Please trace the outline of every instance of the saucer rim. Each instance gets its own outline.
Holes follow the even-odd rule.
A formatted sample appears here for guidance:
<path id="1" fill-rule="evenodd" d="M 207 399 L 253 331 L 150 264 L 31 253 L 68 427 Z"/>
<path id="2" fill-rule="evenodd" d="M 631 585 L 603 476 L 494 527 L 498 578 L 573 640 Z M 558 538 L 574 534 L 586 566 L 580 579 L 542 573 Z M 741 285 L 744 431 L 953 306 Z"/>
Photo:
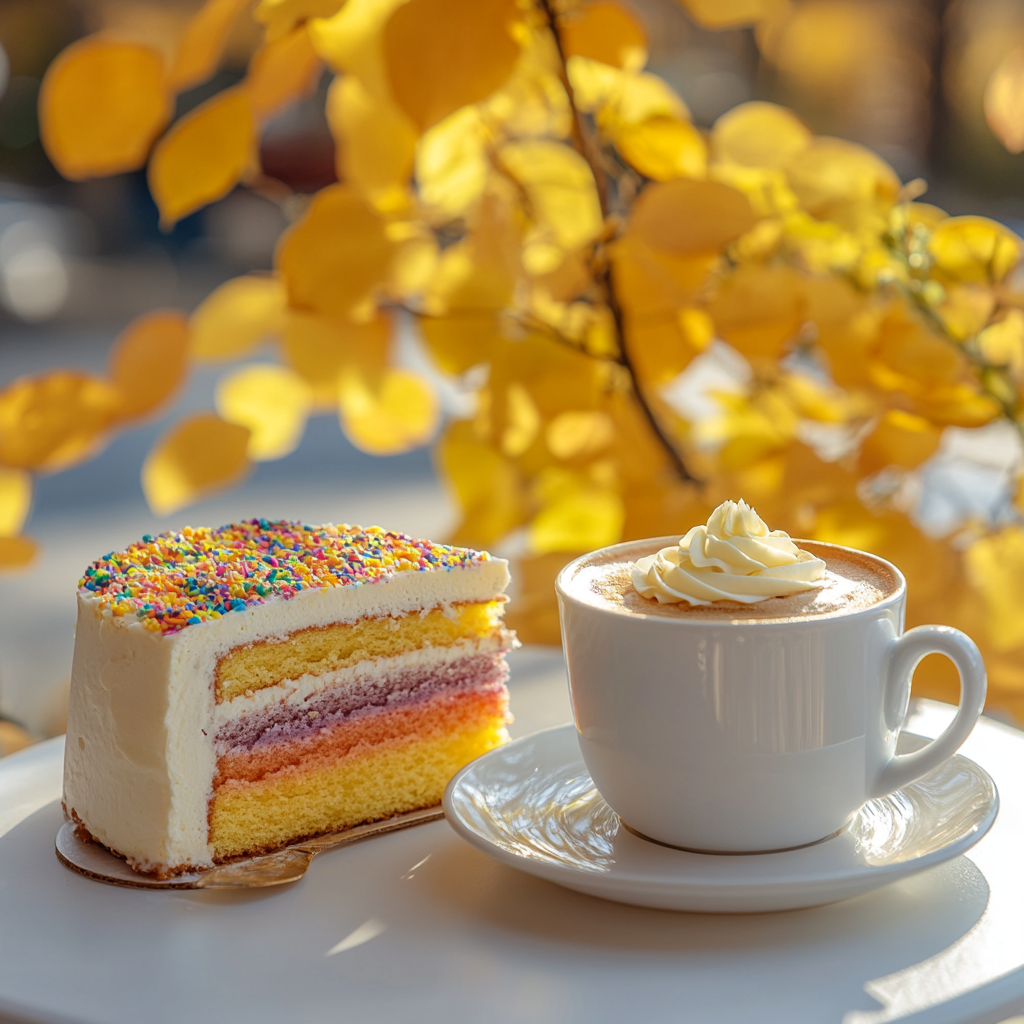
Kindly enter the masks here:
<path id="1" fill-rule="evenodd" d="M 572 722 L 533 732 L 487 752 L 461 769 L 449 782 L 442 801 L 447 820 L 458 835 L 483 852 L 509 866 L 579 892 L 621 903 L 635 903 L 668 909 L 725 912 L 795 909 L 839 901 L 866 893 L 898 880 L 917 874 L 964 854 L 989 833 L 998 817 L 1001 802 L 998 787 L 988 772 L 974 760 L 960 753 L 951 755 L 969 762 L 991 788 L 991 799 L 973 830 L 929 853 L 888 864 L 864 864 L 858 871 L 827 871 L 812 878 L 757 877 L 734 880 L 703 881 L 670 875 L 621 871 L 614 874 L 586 871 L 564 861 L 541 860 L 519 854 L 500 846 L 475 830 L 459 813 L 452 798 L 465 776 L 486 759 L 497 759 L 511 748 L 550 734 L 577 732 Z M 788 859 L 832 842 L 833 835 L 809 847 L 750 854 L 750 863 L 778 863 L 778 858 Z M 733 855 L 677 850 L 636 835 L 637 840 L 683 856 L 733 860 Z M 904 735 L 927 740 L 925 736 L 904 729 Z M 653 903 L 650 898 L 664 897 Z"/>

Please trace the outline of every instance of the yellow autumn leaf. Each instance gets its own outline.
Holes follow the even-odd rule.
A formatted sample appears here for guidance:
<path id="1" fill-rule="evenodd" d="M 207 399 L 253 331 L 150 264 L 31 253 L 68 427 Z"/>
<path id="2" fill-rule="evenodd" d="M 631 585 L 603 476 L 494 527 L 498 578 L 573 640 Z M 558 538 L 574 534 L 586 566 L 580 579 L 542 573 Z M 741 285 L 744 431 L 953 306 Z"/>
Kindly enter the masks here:
<path id="1" fill-rule="evenodd" d="M 267 40 L 272 42 L 285 36 L 297 26 L 312 18 L 326 18 L 334 15 L 346 0 L 259 0 L 253 16 L 265 26 Z"/>
<path id="2" fill-rule="evenodd" d="M 748 264 L 739 267 L 724 279 L 718 292 L 708 308 L 708 312 L 720 336 L 750 359 L 779 358 L 786 346 L 795 336 L 805 317 L 806 305 L 802 275 L 792 267 L 769 265 Z"/>
<path id="3" fill-rule="evenodd" d="M 539 434 L 541 425 L 540 413 L 526 388 L 516 381 L 507 388 L 505 405 L 506 413 L 506 425 L 501 437 L 500 443 L 502 452 L 509 457 L 518 457 L 529 449 Z"/>
<path id="4" fill-rule="evenodd" d="M 440 258 L 440 249 L 436 236 L 426 225 L 416 221 L 393 221 L 388 226 L 388 236 L 396 245 L 395 253 L 390 267 L 389 282 L 389 291 L 399 299 L 417 307 L 421 305 L 420 300 L 429 288 L 434 278 Z"/>
<path id="5" fill-rule="evenodd" d="M 257 137 L 253 113 L 244 89 L 234 88 L 222 92 L 180 119 L 161 140 L 155 149 L 148 169 L 149 187 L 160 212 L 162 224 L 169 225 L 230 192 L 254 163 Z"/>
<path id="6" fill-rule="evenodd" d="M 912 410 L 936 424 L 969 428 L 979 427 L 991 422 L 1001 415 L 1002 411 L 998 401 L 990 395 L 983 393 L 976 384 L 963 383 L 921 389 L 920 393 L 910 402 Z"/>
<path id="7" fill-rule="evenodd" d="M 849 230 L 884 229 L 890 209 L 899 193 L 902 184 L 893 169 L 880 157 L 865 147 L 839 139 L 818 137 L 794 155 L 786 168 L 787 181 L 805 210 L 819 220 L 832 221 Z"/>
<path id="8" fill-rule="evenodd" d="M 615 357 L 619 351 L 614 317 L 606 307 L 582 301 L 565 302 L 554 299 L 546 288 L 536 283 L 529 293 L 529 314 L 532 319 L 549 327 L 566 341 L 579 346 L 592 355 L 602 358 Z M 543 275 L 543 280 L 551 275 Z"/>
<path id="9" fill-rule="evenodd" d="M 708 347 L 715 338 L 715 324 L 706 310 L 693 307 L 687 307 L 680 310 L 677 315 L 677 322 L 684 337 L 692 348 L 696 351 L 702 351 Z"/>
<path id="10" fill-rule="evenodd" d="M 868 353 L 867 368 L 871 383 L 880 390 L 903 395 L 899 403 L 934 423 L 967 427 L 984 425 L 1000 414 L 999 404 L 982 392 L 965 352 L 938 334 L 910 308 L 901 304 L 893 304 L 878 324 L 876 336 Z"/>
<path id="11" fill-rule="evenodd" d="M 609 78 L 596 113 L 596 121 L 602 129 L 613 132 L 624 126 L 641 124 L 653 118 L 667 118 L 684 121 L 690 121 L 690 113 L 684 101 L 664 80 L 654 74 L 646 72 L 622 73 L 612 71 L 613 77 Z"/>
<path id="12" fill-rule="evenodd" d="M 164 80 L 163 60 L 158 50 L 139 44 L 92 36 L 70 45 L 53 60 L 44 77 L 39 96 L 40 136 L 49 158 L 64 177 L 74 180 L 113 174 L 137 169 L 145 163 L 153 142 L 172 116 L 173 104 Z"/>
<path id="13" fill-rule="evenodd" d="M 655 249 L 681 254 L 712 251 L 717 250 L 753 227 L 757 219 L 746 197 L 736 190 L 717 182 L 682 179 L 652 185 L 645 189 L 634 203 L 628 227 L 628 233 Z"/>
<path id="14" fill-rule="evenodd" d="M 424 317 L 419 322 L 420 329 L 431 355 L 441 370 L 451 374 L 463 373 L 473 367 L 486 363 L 490 345 L 500 336 L 496 312 L 483 310 L 479 311 L 464 311 L 448 316 Z"/>
<path id="15" fill-rule="evenodd" d="M 1007 54 L 993 71 L 986 86 L 984 97 L 984 109 L 986 121 L 992 131 L 1008 151 L 1015 154 L 1024 151 L 1024 48 L 1018 47 Z"/>
<path id="16" fill-rule="evenodd" d="M 408 0 L 347 0 L 333 16 L 313 19 L 307 25 L 315 49 L 328 66 L 337 73 L 355 75 L 374 100 L 394 103 L 388 80 L 384 57 L 383 40 L 384 28 L 393 12 Z"/>
<path id="17" fill-rule="evenodd" d="M 932 456 L 938 448 L 941 437 L 941 430 L 922 417 L 899 410 L 891 409 L 883 414 L 872 431 L 863 441 L 858 458 L 858 470 L 865 475 L 872 474 L 891 465 L 909 469 L 914 468 Z"/>
<path id="18" fill-rule="evenodd" d="M 290 229 L 278 245 L 276 263 L 287 288 L 290 304 L 295 308 L 321 312 L 335 317 L 348 317 L 372 296 L 386 277 L 394 251 L 394 244 L 388 237 L 384 221 L 352 188 L 339 184 L 326 187 L 317 193 L 302 219 Z"/>
<path id="19" fill-rule="evenodd" d="M 660 181 L 682 176 L 703 177 L 707 166 L 707 148 L 701 135 L 689 122 L 689 111 L 679 96 L 658 76 L 647 73 L 620 74 L 608 83 L 595 118 L 600 129 L 615 145 L 622 157 L 645 176 Z"/>
<path id="20" fill-rule="evenodd" d="M 856 497 L 844 497 L 844 499 L 827 501 L 815 517 L 813 529 L 807 532 L 812 539 L 878 553 L 886 547 L 887 535 L 886 523 L 884 519 L 865 508 Z M 896 561 L 906 561 L 899 557 Z"/>
<path id="21" fill-rule="evenodd" d="M 961 216 L 946 218 L 936 226 L 928 242 L 928 249 L 934 260 L 934 265 L 939 274 L 952 281 L 979 284 L 1000 283 L 1021 259 L 1022 240 L 1013 232 L 998 222 L 979 216 Z"/>
<path id="22" fill-rule="evenodd" d="M 602 105 L 613 99 L 626 75 L 620 68 L 582 56 L 569 56 L 567 63 L 567 70 L 577 109 L 586 113 L 596 112 Z"/>
<path id="23" fill-rule="evenodd" d="M 263 340 L 278 333 L 283 329 L 286 304 L 285 286 L 277 277 L 249 275 L 229 280 L 213 291 L 195 310 L 189 322 L 190 354 L 199 361 L 217 361 L 237 358 L 248 353 Z"/>
<path id="24" fill-rule="evenodd" d="M 573 16 L 567 17 L 561 22 L 561 36 L 565 57 L 581 56 L 629 70 L 639 70 L 647 61 L 647 37 L 645 29 L 631 12 L 618 4 L 604 0 L 597 0 L 588 4 Z"/>
<path id="25" fill-rule="evenodd" d="M 492 196 L 478 205 L 471 235 L 440 253 L 434 276 L 424 296 L 424 315 L 420 321 L 420 329 L 433 357 L 445 372 L 458 374 L 487 361 L 499 334 L 499 316 L 512 298 L 519 270 L 520 249 L 517 225 L 511 221 L 509 208 Z"/>
<path id="26" fill-rule="evenodd" d="M 962 350 L 950 344 L 907 305 L 899 304 L 889 309 L 885 318 L 879 325 L 879 336 L 871 367 L 872 376 L 880 386 L 888 390 L 915 390 L 959 382 L 969 377 L 969 368 Z"/>
<path id="27" fill-rule="evenodd" d="M 121 395 L 118 420 L 134 419 L 157 410 L 178 390 L 185 378 L 189 349 L 189 325 L 184 314 L 176 310 L 160 310 L 137 318 L 118 337 L 108 359 L 108 378 Z"/>
<path id="28" fill-rule="evenodd" d="M 25 568 L 31 564 L 36 557 L 38 549 L 36 543 L 30 538 L 24 536 L 4 537 L 0 536 L 0 572 L 3 572 Z"/>
<path id="29" fill-rule="evenodd" d="M 377 382 L 362 374 L 350 369 L 342 372 L 339 385 L 339 406 L 341 426 L 347 438 L 357 447 L 371 454 L 380 455 L 398 454 L 427 443 L 435 433 L 439 419 L 439 407 L 433 389 L 420 376 L 403 369 L 391 369 Z"/>
<path id="30" fill-rule="evenodd" d="M 655 181 L 666 181 L 681 177 L 702 178 L 707 172 L 707 148 L 699 131 L 688 122 L 669 117 L 651 117 L 640 124 L 620 126 L 614 133 L 614 143 L 622 158 L 643 175 Z"/>
<path id="31" fill-rule="evenodd" d="M 695 22 L 704 29 L 717 30 L 736 28 L 756 23 L 772 13 L 776 5 L 770 0 L 678 0 L 681 5 Z"/>
<path id="32" fill-rule="evenodd" d="M 798 117 L 786 108 L 768 102 L 752 101 L 735 107 L 717 119 L 710 134 L 714 159 L 753 168 L 783 168 L 812 143 L 813 134 Z"/>
<path id="33" fill-rule="evenodd" d="M 511 33 L 518 12 L 515 0 L 411 0 L 392 14 L 384 29 L 383 49 L 392 95 L 398 104 L 422 131 L 441 121 L 460 108 L 485 99 L 508 79 L 519 56 L 519 47 Z"/>
<path id="34" fill-rule="evenodd" d="M 452 538 L 454 543 L 471 543 L 483 546 L 493 544 L 524 522 L 526 513 L 521 476 L 514 464 L 481 439 L 470 422 L 460 419 L 449 424 L 437 447 L 438 464 L 461 512 L 462 519 Z"/>
<path id="35" fill-rule="evenodd" d="M 167 78 L 168 87 L 177 93 L 209 79 L 218 68 L 230 34 L 238 15 L 250 5 L 251 0 L 207 0 L 190 20 L 178 44 Z"/>
<path id="36" fill-rule="evenodd" d="M 804 291 L 808 303 L 807 320 L 815 326 L 818 337 L 818 352 L 826 361 L 833 380 L 842 387 L 863 387 L 869 383 L 868 356 L 874 345 L 883 310 L 859 292 L 848 281 L 836 276 L 822 277 L 808 276 Z"/>
<path id="37" fill-rule="evenodd" d="M 510 76 L 501 87 L 479 105 L 487 122 L 503 133 L 508 138 L 544 137 L 565 139 L 571 134 L 573 118 L 566 92 L 550 61 L 550 52 L 535 44 L 525 47 Z"/>
<path id="38" fill-rule="evenodd" d="M 784 168 L 751 167 L 727 160 L 711 159 L 708 176 L 743 193 L 760 216 L 785 219 L 787 234 L 794 235 L 794 218 L 801 218 L 797 223 L 804 227 L 809 227 L 816 239 L 822 232 L 821 222 L 813 221 L 810 215 L 800 209 L 800 201 L 789 183 Z M 841 229 L 835 225 L 827 225 L 837 234 Z"/>
<path id="39" fill-rule="evenodd" d="M 661 386 L 667 384 L 680 374 L 706 345 L 707 336 L 702 330 L 696 340 L 688 333 L 679 314 L 670 311 L 663 316 L 625 316 L 626 347 L 640 381 L 646 386 Z M 711 337 L 714 329 L 711 325 Z"/>
<path id="40" fill-rule="evenodd" d="M 1003 319 L 984 329 L 978 336 L 978 348 L 986 362 L 991 365 L 1007 367 L 1013 375 L 1019 378 L 1024 377 L 1024 313 L 1017 308 L 1009 311 Z"/>
<path id="41" fill-rule="evenodd" d="M 960 341 L 972 337 L 986 326 L 995 308 L 996 298 L 991 289 L 977 285 L 953 285 L 945 289 L 945 295 L 942 303 L 936 307 L 935 311 L 952 337 Z"/>
<path id="42" fill-rule="evenodd" d="M 591 550 L 614 544 L 621 540 L 625 517 L 625 510 L 621 496 L 613 491 L 583 484 L 578 487 L 558 494 L 537 513 L 528 526 L 528 543 L 531 551 L 540 555 L 561 551 L 572 552 Z"/>
<path id="43" fill-rule="evenodd" d="M 694 439 L 700 444 L 718 447 L 717 457 L 721 467 L 728 471 L 747 467 L 794 442 L 799 422 L 797 411 L 785 393 L 777 389 L 764 389 L 751 396 L 729 392 L 713 392 L 712 396 L 721 407 L 721 414 L 700 423 L 694 428 Z"/>
<path id="44" fill-rule="evenodd" d="M 523 264 L 529 273 L 544 273 L 553 270 L 562 262 L 566 253 L 592 240 L 602 229 L 602 214 L 592 172 L 586 161 L 570 146 L 546 140 L 525 140 L 502 146 L 499 156 L 502 165 L 527 194 L 533 224 L 524 241 Z"/>
<path id="45" fill-rule="evenodd" d="M 338 176 L 361 191 L 373 205 L 383 210 L 393 209 L 405 202 L 416 152 L 417 134 L 410 120 L 389 100 L 373 96 L 359 78 L 351 74 L 336 77 L 327 92 L 326 115 L 332 134 L 338 145 Z"/>
<path id="46" fill-rule="evenodd" d="M 59 370 L 34 378 L 21 378 L 0 390 L 0 465 L 53 473 L 93 455 L 101 444 L 103 434 L 116 418 L 122 401 L 119 391 L 106 381 L 81 372 Z"/>
<path id="47" fill-rule="evenodd" d="M 549 449 L 557 458 L 565 460 L 579 457 L 586 458 L 592 457 L 608 447 L 615 438 L 615 424 L 607 413 L 594 410 L 571 410 L 558 414 L 546 428 L 545 437 Z"/>
<path id="48" fill-rule="evenodd" d="M 355 367 L 372 374 L 382 373 L 387 360 L 392 324 L 388 317 L 379 316 L 366 323 L 353 323 L 350 319 L 331 317 L 292 310 L 288 316 L 284 337 L 284 354 L 289 366 L 312 387 L 315 406 L 319 409 L 332 409 L 337 405 L 339 380 L 343 369 Z"/>
<path id="49" fill-rule="evenodd" d="M 670 320 L 674 318 L 679 308 L 693 305 L 707 284 L 710 273 L 718 261 L 717 253 L 704 251 L 675 253 L 655 249 L 628 233 L 611 246 L 614 276 L 618 298 L 625 312 L 634 318 Z"/>
<path id="50" fill-rule="evenodd" d="M 10 538 L 15 536 L 21 531 L 31 509 L 33 488 L 31 475 L 24 470 L 0 466 L 0 537 Z"/>
<path id="51" fill-rule="evenodd" d="M 490 135 L 478 109 L 471 106 L 460 110 L 424 132 L 416 149 L 415 169 L 420 199 L 439 219 L 448 220 L 463 216 L 483 194 L 490 166 L 486 150 Z"/>
<path id="52" fill-rule="evenodd" d="M 948 218 L 948 213 L 940 208 L 931 204 L 919 202 L 912 202 L 901 206 L 906 215 L 907 225 L 912 228 L 917 227 L 922 227 L 930 232 L 942 221 Z"/>
<path id="53" fill-rule="evenodd" d="M 965 551 L 965 562 L 968 578 L 973 588 L 980 596 L 987 613 L 985 622 L 990 642 L 1000 652 L 1012 650 L 1024 643 L 1024 616 L 1019 612 L 1024 605 L 1024 531 L 1018 526 L 1012 526 L 978 540 Z"/>
<path id="54" fill-rule="evenodd" d="M 510 382 L 518 381 L 528 388 L 530 396 L 545 421 L 567 408 L 585 409 L 595 407 L 607 391 L 610 383 L 610 366 L 578 350 L 557 342 L 548 335 L 536 332 L 510 340 L 500 340 L 493 348 L 490 361 L 491 369 L 488 386 L 495 395 L 496 425 L 500 430 L 502 414 L 500 395 Z"/>
<path id="55" fill-rule="evenodd" d="M 250 469 L 247 449 L 250 433 L 249 428 L 226 422 L 214 413 L 199 413 L 182 420 L 160 439 L 147 456 L 142 468 L 142 485 L 149 506 L 156 515 L 167 515 L 241 481 Z"/>
<path id="56" fill-rule="evenodd" d="M 295 450 L 301 441 L 313 402 L 313 393 L 309 384 L 296 373 L 282 366 L 271 364 L 250 364 L 221 379 L 217 385 L 215 402 L 218 413 L 225 421 L 248 428 L 250 432 L 247 448 L 248 457 L 256 462 L 279 459 Z"/>
<path id="57" fill-rule="evenodd" d="M 510 221 L 508 209 L 496 200 L 482 205 L 470 236 L 447 248 L 440 254 L 429 290 L 426 304 L 430 313 L 465 312 L 494 314 L 511 302 L 518 274 L 520 253 L 517 226 Z"/>
<path id="58" fill-rule="evenodd" d="M 313 47 L 308 31 L 304 26 L 263 45 L 252 57 L 244 84 L 245 93 L 256 116 L 265 120 L 284 107 L 307 97 L 315 88 L 321 67 L 320 59 Z"/>
<path id="59" fill-rule="evenodd" d="M 868 397 L 859 392 L 848 392 L 816 377 L 802 372 L 790 372 L 779 379 L 780 390 L 786 396 L 800 416 L 820 423 L 841 424 L 858 417 L 865 417 L 874 411 L 874 405 Z"/>

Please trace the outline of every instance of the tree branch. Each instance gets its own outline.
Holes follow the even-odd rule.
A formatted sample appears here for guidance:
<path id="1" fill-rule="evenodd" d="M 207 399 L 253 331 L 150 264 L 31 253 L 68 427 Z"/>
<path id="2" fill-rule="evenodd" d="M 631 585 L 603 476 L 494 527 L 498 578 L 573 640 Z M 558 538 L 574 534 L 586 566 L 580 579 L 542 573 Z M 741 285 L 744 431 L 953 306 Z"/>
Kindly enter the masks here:
<path id="1" fill-rule="evenodd" d="M 572 115 L 572 140 L 575 147 L 587 162 L 594 178 L 603 217 L 607 223 L 610 210 L 608 178 L 601 156 L 600 146 L 576 103 L 574 91 L 568 74 L 565 50 L 552 0 L 537 0 L 539 9 L 544 15 L 558 55 L 558 74 L 567 97 Z M 684 482 L 699 482 L 689 471 L 681 454 L 666 430 L 662 426 L 643 393 L 635 367 L 627 345 L 623 313 L 616 294 L 609 264 L 606 260 L 603 266 L 595 272 L 595 280 L 604 303 L 612 314 L 621 353 L 620 362 L 629 375 L 634 396 L 650 428 L 664 449 L 677 476 Z"/>
<path id="2" fill-rule="evenodd" d="M 590 167 L 594 177 L 603 218 L 607 219 L 610 212 L 607 177 L 600 156 L 599 148 L 590 129 L 576 103 L 574 91 L 567 70 L 567 59 L 556 14 L 550 0 L 538 0 L 539 7 L 545 18 L 558 54 L 558 75 L 569 102 L 572 118 L 571 136 L 574 146 L 587 162 Z"/>

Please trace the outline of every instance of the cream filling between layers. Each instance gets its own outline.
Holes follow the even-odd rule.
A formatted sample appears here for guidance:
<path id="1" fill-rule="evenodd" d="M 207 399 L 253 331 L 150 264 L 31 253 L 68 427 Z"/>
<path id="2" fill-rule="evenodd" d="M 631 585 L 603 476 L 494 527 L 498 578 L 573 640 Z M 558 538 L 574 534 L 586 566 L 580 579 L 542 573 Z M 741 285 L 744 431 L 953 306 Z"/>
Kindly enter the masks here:
<path id="1" fill-rule="evenodd" d="M 496 653 L 509 649 L 517 643 L 509 632 L 503 630 L 486 637 L 460 640 L 448 646 L 423 648 L 392 657 L 368 659 L 351 666 L 319 675 L 311 674 L 254 692 L 248 696 L 243 694 L 215 706 L 213 724 L 215 733 L 227 724 L 249 715 L 261 713 L 281 703 L 301 704 L 330 689 L 352 687 L 369 677 L 410 669 L 440 667 L 451 662 L 477 654 Z"/>
<path id="2" fill-rule="evenodd" d="M 398 615 L 440 605 L 497 599 L 509 583 L 507 561 L 492 559 L 469 567 L 404 573 L 384 581 L 306 591 L 288 599 L 275 599 L 166 636 L 146 631 L 138 621 L 99 613 L 99 598 L 80 595 L 65 757 L 64 803 L 102 843 L 121 853 L 140 870 L 163 870 L 213 865 L 213 849 L 207 840 L 207 811 L 215 769 L 214 678 L 218 659 L 236 646 L 284 637 L 299 630 L 372 616 Z"/>

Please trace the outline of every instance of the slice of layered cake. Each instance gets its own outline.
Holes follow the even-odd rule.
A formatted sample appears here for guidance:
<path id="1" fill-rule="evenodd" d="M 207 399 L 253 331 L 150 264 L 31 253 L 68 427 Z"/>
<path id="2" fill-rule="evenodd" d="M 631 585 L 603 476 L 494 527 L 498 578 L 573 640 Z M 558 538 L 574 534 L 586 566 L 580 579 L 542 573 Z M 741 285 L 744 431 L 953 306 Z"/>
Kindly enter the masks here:
<path id="1" fill-rule="evenodd" d="M 136 870 L 167 875 L 267 851 L 307 837 L 437 804 L 451 775 L 473 758 L 506 740 L 508 713 L 505 654 L 515 641 L 501 623 L 508 563 L 474 550 L 440 545 L 377 529 L 252 520 L 214 530 L 202 528 L 150 537 L 92 563 L 80 584 L 64 775 L 64 810 L 98 841 L 127 859 Z"/>

